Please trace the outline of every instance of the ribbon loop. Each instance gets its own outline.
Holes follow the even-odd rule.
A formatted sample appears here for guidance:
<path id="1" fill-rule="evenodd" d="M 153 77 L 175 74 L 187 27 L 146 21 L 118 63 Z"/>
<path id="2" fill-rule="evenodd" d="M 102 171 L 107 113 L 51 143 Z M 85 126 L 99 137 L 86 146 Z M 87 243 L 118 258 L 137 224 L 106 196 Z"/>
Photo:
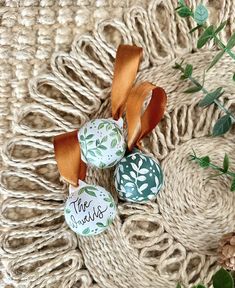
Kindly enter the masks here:
<path id="1" fill-rule="evenodd" d="M 156 86 L 148 82 L 144 82 L 134 86 L 131 91 L 128 98 L 126 106 L 126 116 L 128 127 L 128 148 L 131 152 L 134 146 L 139 146 L 141 139 L 145 137 L 147 134 L 153 130 L 163 117 L 166 106 L 167 101 L 167 97 L 165 92 L 163 88 Z M 150 91 L 152 91 L 151 99 L 146 109 L 142 115 L 142 107 L 144 102 Z"/>
<path id="2" fill-rule="evenodd" d="M 77 130 L 72 132 L 66 133 L 59 135 L 54 138 L 54 146 L 55 156 L 60 174 L 65 180 L 74 186 L 78 186 L 78 179 L 84 180 L 86 176 L 86 164 L 82 161 L 81 156 L 81 151 L 77 136 Z"/>
<path id="3" fill-rule="evenodd" d="M 124 45 L 119 45 L 116 56 L 114 67 L 114 75 L 113 79 L 111 95 L 112 107 L 112 116 L 114 120 L 118 120 L 122 115 L 124 111 L 127 99 L 132 87 L 136 77 L 138 69 L 142 54 L 142 48 L 136 46 Z"/>

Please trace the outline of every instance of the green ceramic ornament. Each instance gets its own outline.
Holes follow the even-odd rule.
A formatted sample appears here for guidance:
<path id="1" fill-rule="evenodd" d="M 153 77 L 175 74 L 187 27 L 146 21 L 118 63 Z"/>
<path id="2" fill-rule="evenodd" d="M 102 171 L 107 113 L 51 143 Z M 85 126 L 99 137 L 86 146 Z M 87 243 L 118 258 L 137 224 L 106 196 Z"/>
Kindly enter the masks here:
<path id="1" fill-rule="evenodd" d="M 163 184 L 163 175 L 162 170 L 159 164 L 151 157 L 144 154 L 137 149 L 134 149 L 133 152 L 125 156 L 119 163 L 116 168 L 114 176 L 115 178 L 115 186 L 118 192 L 121 199 L 133 202 L 143 203 L 156 197 L 160 190 Z"/>

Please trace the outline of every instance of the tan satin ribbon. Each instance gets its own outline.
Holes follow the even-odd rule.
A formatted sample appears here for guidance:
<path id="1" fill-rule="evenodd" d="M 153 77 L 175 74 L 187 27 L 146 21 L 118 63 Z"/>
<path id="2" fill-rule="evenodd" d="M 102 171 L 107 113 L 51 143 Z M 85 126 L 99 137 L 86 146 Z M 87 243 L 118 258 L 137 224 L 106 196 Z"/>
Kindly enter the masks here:
<path id="1" fill-rule="evenodd" d="M 140 84 L 133 87 L 128 98 L 126 106 L 126 116 L 128 127 L 128 148 L 131 152 L 134 146 L 141 147 L 140 142 L 147 134 L 153 130 L 163 117 L 166 106 L 167 101 L 167 97 L 165 92 L 163 88 L 154 86 L 154 85 L 148 82 L 144 82 Z M 143 104 L 145 100 L 151 91 L 152 91 L 151 99 L 146 109 L 142 115 L 142 110 Z"/>
<path id="2" fill-rule="evenodd" d="M 137 74 L 138 69 L 142 55 L 142 48 L 136 46 L 124 45 L 120 45 L 117 51 L 116 58 L 114 66 L 114 75 L 112 85 L 111 99 L 112 103 L 112 116 L 114 120 L 118 120 L 123 114 L 128 96 L 131 90 Z"/>
<path id="3" fill-rule="evenodd" d="M 139 65 L 142 54 L 142 49 L 136 46 L 124 45 L 120 45 L 118 48 L 114 68 L 114 73 L 111 96 L 112 106 L 112 113 L 113 119 L 118 120 L 122 115 L 124 111 L 126 102 L 131 89 L 135 80 Z M 86 172 L 86 164 L 81 159 L 81 154 L 80 147 L 77 136 L 77 130 L 72 132 L 67 133 L 54 137 L 54 144 L 55 156 L 60 174 L 66 181 L 74 186 L 78 186 L 78 179 L 84 180 Z"/>
<path id="4" fill-rule="evenodd" d="M 86 176 L 86 165 L 81 159 L 81 153 L 77 135 L 77 131 L 72 131 L 74 132 L 65 133 L 61 135 L 54 137 L 54 146 L 55 156 L 60 174 L 66 181 L 74 186 L 78 186 L 78 179 L 84 180 Z"/>

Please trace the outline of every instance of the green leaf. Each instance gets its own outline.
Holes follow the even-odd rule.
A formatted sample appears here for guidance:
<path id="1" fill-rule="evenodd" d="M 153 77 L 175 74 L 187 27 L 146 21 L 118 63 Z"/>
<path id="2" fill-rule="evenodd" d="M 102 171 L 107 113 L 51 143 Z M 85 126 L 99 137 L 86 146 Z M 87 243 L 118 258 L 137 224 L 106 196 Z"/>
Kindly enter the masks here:
<path id="1" fill-rule="evenodd" d="M 98 129 L 102 129 L 104 127 L 104 123 L 100 123 L 98 127 Z"/>
<path id="2" fill-rule="evenodd" d="M 222 172 L 226 173 L 228 171 L 229 165 L 229 159 L 227 154 L 225 154 L 223 162 L 223 169 L 224 171 Z"/>
<path id="3" fill-rule="evenodd" d="M 112 200 L 109 198 L 104 198 L 103 200 L 107 202 L 111 202 Z"/>
<path id="4" fill-rule="evenodd" d="M 87 134 L 87 128 L 84 129 L 84 134 Z"/>
<path id="5" fill-rule="evenodd" d="M 65 211 L 68 215 L 71 211 L 71 210 L 67 208 Z"/>
<path id="6" fill-rule="evenodd" d="M 199 91 L 203 88 L 202 86 L 198 87 L 200 86 L 195 86 L 191 87 L 187 89 L 184 91 L 182 92 L 187 93 L 195 93 Z"/>
<path id="7" fill-rule="evenodd" d="M 123 155 L 123 151 L 119 150 L 115 153 L 117 156 L 122 156 Z"/>
<path id="8" fill-rule="evenodd" d="M 178 283 L 176 287 L 177 288 L 181 288 L 181 285 Z"/>
<path id="9" fill-rule="evenodd" d="M 192 75 L 193 67 L 191 64 L 187 64 L 185 70 L 184 69 L 184 74 L 185 78 L 188 78 Z"/>
<path id="10" fill-rule="evenodd" d="M 95 152 L 92 150 L 88 150 L 88 153 L 94 157 L 96 156 Z"/>
<path id="11" fill-rule="evenodd" d="M 233 178 L 232 181 L 230 190 L 233 192 L 235 191 L 235 178 Z"/>
<path id="12" fill-rule="evenodd" d="M 117 144 L 117 139 L 113 139 L 111 142 L 111 147 L 114 148 Z"/>
<path id="13" fill-rule="evenodd" d="M 182 6 L 184 7 L 180 7 L 177 11 L 178 15 L 181 17 L 186 17 L 193 16 L 193 14 L 191 10 L 186 6 Z"/>
<path id="14" fill-rule="evenodd" d="M 97 147 L 96 152 L 99 156 L 102 156 L 102 153 Z"/>
<path id="15" fill-rule="evenodd" d="M 232 36 L 230 38 L 227 43 L 226 49 L 230 50 L 231 49 L 235 46 L 235 31 Z"/>
<path id="16" fill-rule="evenodd" d="M 223 268 L 222 268 L 218 271 L 217 271 L 213 277 L 213 284 L 214 288 L 234 288 L 234 281 L 230 273 L 228 272 Z"/>
<path id="17" fill-rule="evenodd" d="M 91 196 L 92 196 L 96 197 L 96 193 L 91 190 L 89 190 L 88 188 L 84 191 L 86 191 L 86 193 L 90 195 Z"/>
<path id="18" fill-rule="evenodd" d="M 205 156 L 205 157 L 200 158 L 199 166 L 203 168 L 205 168 L 209 167 L 210 163 L 210 159 L 209 156 Z"/>
<path id="19" fill-rule="evenodd" d="M 90 233 L 90 228 L 89 227 L 87 228 L 82 231 L 82 234 L 86 235 Z"/>
<path id="20" fill-rule="evenodd" d="M 195 21 L 196 21 L 198 25 L 202 25 L 203 24 L 207 21 L 208 17 L 208 11 L 206 7 L 202 4 L 199 4 L 196 8 L 195 13 L 194 11 L 194 15 L 193 17 Z"/>
<path id="21" fill-rule="evenodd" d="M 88 134 L 90 135 L 86 136 L 86 140 L 89 140 L 93 138 L 94 134 Z"/>
<path id="22" fill-rule="evenodd" d="M 102 223 L 99 222 L 95 224 L 98 225 L 96 226 L 103 228 L 106 226 Z"/>
<path id="23" fill-rule="evenodd" d="M 107 141 L 108 140 L 108 136 L 104 136 L 101 141 L 101 143 L 103 143 Z"/>
<path id="24" fill-rule="evenodd" d="M 99 148 L 103 150 L 107 150 L 107 147 L 103 145 L 99 145 Z"/>
<path id="25" fill-rule="evenodd" d="M 197 44 L 197 48 L 199 49 L 203 47 L 207 42 L 213 38 L 214 29 L 213 25 L 212 25 L 208 27 L 202 34 L 199 38 Z"/>
<path id="26" fill-rule="evenodd" d="M 79 137 L 81 141 L 84 141 L 85 139 L 83 135 L 80 135 Z"/>
<path id="27" fill-rule="evenodd" d="M 210 69 L 221 59 L 225 52 L 223 49 L 222 51 L 221 51 L 215 56 L 207 69 L 207 71 Z"/>
<path id="28" fill-rule="evenodd" d="M 235 81 L 235 72 L 233 75 L 233 81 Z"/>
<path id="29" fill-rule="evenodd" d="M 214 103 L 214 100 L 218 99 L 223 93 L 222 89 L 224 88 L 220 87 L 218 88 L 212 92 L 208 93 L 199 103 L 198 106 L 201 107 L 205 107 L 210 105 Z"/>
<path id="30" fill-rule="evenodd" d="M 216 123 L 213 128 L 213 136 L 219 136 L 225 134 L 230 129 L 232 125 L 232 121 L 230 116 L 229 115 L 225 115 L 219 119 Z"/>
<path id="31" fill-rule="evenodd" d="M 190 30 L 189 33 L 191 34 L 195 31 L 201 28 L 203 26 L 201 25 L 197 25 L 197 26 Z"/>
<path id="32" fill-rule="evenodd" d="M 206 288 L 204 285 L 200 284 L 197 285 L 192 287 L 195 288 Z"/>
<path id="33" fill-rule="evenodd" d="M 178 4 L 182 6 L 186 6 L 186 4 L 184 0 L 179 0 L 178 3 Z"/>
<path id="34" fill-rule="evenodd" d="M 215 31 L 215 34 L 217 34 L 226 26 L 227 22 L 227 20 L 223 22 L 222 22 Z"/>

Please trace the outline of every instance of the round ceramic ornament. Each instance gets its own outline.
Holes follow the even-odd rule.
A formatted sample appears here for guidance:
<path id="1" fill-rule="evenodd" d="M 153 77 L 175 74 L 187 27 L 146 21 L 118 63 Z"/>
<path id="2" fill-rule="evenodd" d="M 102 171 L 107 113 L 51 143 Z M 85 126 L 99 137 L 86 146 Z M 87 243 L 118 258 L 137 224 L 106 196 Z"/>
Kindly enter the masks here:
<path id="1" fill-rule="evenodd" d="M 117 164 L 121 160 L 124 155 L 126 150 L 126 146 L 125 141 L 123 134 L 123 120 L 121 117 L 117 122 L 111 118 L 108 119 L 95 119 L 88 122 L 84 124 L 78 132 L 78 140 L 81 146 L 81 150 L 82 160 L 86 163 L 92 166 L 103 169 L 111 167 Z"/>
<path id="2" fill-rule="evenodd" d="M 121 160 L 116 168 L 114 176 L 115 176 L 115 187 L 118 192 L 121 199 L 126 200 L 132 202 L 137 202 L 142 203 L 152 199 L 156 197 L 160 190 L 163 184 L 163 175 L 162 170 L 159 164 L 151 157 L 146 155 L 137 149 L 134 149 L 131 153 L 127 155 Z"/>
<path id="3" fill-rule="evenodd" d="M 96 235 L 102 232 L 108 228 L 112 223 L 115 217 L 116 213 L 116 206 L 113 198 L 110 193 L 100 186 L 87 184 L 79 180 L 79 187 L 75 187 L 70 185 L 70 194 L 66 202 L 64 210 L 65 219 L 69 227 L 76 233 L 83 236 L 89 236 Z"/>

